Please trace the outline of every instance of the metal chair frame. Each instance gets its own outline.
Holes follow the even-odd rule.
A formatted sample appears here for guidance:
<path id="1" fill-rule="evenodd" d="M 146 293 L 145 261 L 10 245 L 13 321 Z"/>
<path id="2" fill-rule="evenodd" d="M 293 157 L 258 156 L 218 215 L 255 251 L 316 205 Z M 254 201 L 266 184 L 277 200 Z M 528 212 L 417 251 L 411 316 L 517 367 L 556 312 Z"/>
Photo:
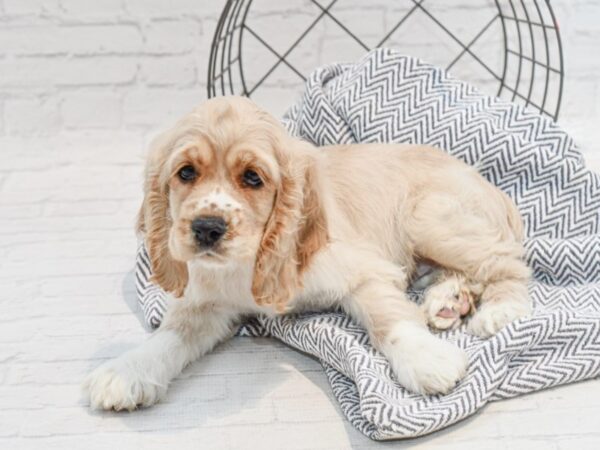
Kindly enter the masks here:
<path id="1" fill-rule="evenodd" d="M 449 70 L 468 53 L 498 84 L 497 96 L 521 102 L 556 120 L 561 106 L 564 74 L 564 62 L 559 28 L 549 0 L 494 0 L 497 12 L 469 42 L 464 42 L 450 31 L 448 27 L 425 7 L 426 0 L 406 0 L 413 4 L 410 9 L 374 47 L 382 47 L 411 15 L 419 11 L 431 19 L 447 36 L 458 44 L 462 49 L 445 68 Z M 321 10 L 312 22 L 282 54 L 274 49 L 247 20 L 253 0 L 228 0 L 219 19 L 212 43 L 208 71 L 208 96 L 233 94 L 251 96 L 264 83 L 280 64 L 284 64 L 302 80 L 306 80 L 306 74 L 299 70 L 287 59 L 290 54 L 321 20 L 327 17 L 335 23 L 351 38 L 367 51 L 372 49 L 341 22 L 331 10 L 338 0 L 328 0 L 326 7 L 316 0 L 309 0 Z M 278 59 L 255 84 L 249 86 L 244 75 L 243 40 L 246 33 L 251 35 Z M 494 70 L 473 50 L 473 46 L 496 21 L 500 21 L 503 34 L 503 67 L 500 73 Z M 543 98 L 537 102 L 532 99 L 537 70 L 542 70 L 542 79 L 544 83 Z M 507 79 L 509 55 L 517 56 L 517 76 L 512 86 Z M 512 49 L 508 23 L 515 23 L 517 32 L 516 47 Z M 550 92 L 550 78 L 552 72 L 560 78 L 555 92 Z M 535 28 L 542 29 L 544 40 L 535 39 Z M 556 95 L 555 106 L 549 106 L 548 100 L 550 95 Z M 529 40 L 531 56 L 525 55 L 525 44 Z M 551 23 L 544 18 L 543 8 L 548 10 Z M 520 17 L 516 9 L 519 4 L 526 17 Z M 523 61 L 530 61 L 531 69 L 526 72 Z M 234 83 L 241 84 L 241 91 L 235 92 Z M 553 52 L 559 57 L 551 61 Z M 553 43 L 556 47 L 554 52 L 550 51 Z M 522 79 L 530 74 L 529 81 Z"/>

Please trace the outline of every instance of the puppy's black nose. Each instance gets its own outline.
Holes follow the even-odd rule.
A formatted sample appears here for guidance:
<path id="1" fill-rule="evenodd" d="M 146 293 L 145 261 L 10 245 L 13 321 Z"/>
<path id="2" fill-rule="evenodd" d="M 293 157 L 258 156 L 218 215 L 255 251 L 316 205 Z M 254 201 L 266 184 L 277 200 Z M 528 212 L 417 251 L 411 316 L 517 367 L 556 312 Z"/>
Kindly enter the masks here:
<path id="1" fill-rule="evenodd" d="M 227 231 L 227 224 L 221 217 L 211 216 L 202 216 L 192 221 L 191 227 L 197 241 L 201 247 L 211 247 L 215 245 Z"/>

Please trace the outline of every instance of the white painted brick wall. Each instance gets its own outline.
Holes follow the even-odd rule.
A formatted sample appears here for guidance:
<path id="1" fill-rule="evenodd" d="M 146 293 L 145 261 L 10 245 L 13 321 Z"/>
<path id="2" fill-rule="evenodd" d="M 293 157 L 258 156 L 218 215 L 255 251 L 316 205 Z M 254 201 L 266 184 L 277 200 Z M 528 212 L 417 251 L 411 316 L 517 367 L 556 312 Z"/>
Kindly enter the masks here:
<path id="1" fill-rule="evenodd" d="M 34 96 L 18 96 L 15 98 L 9 98 L 4 101 L 4 113 L 6 124 L 6 133 L 10 135 L 42 135 L 53 134 L 59 132 L 61 127 L 61 120 L 59 110 L 59 106 L 60 98 L 56 96 L 46 96 L 42 97 Z"/>
<path id="2" fill-rule="evenodd" d="M 118 92 L 104 92 L 97 89 L 87 89 L 70 92 L 65 92 L 62 101 L 60 113 L 63 121 L 63 126 L 68 129 L 93 128 L 118 128 L 122 122 L 122 110 L 123 94 Z"/>
<path id="3" fill-rule="evenodd" d="M 55 136 L 64 131 L 111 130 L 151 132 L 160 128 L 206 97 L 206 76 L 211 39 L 225 0 L 1 0 L 0 5 L 0 137 Z M 595 146 L 597 124 L 600 118 L 600 85 L 597 74 L 600 70 L 600 3 L 596 0 L 556 0 L 552 2 L 561 27 L 565 55 L 566 73 L 561 121 L 585 147 Z M 315 7 L 307 0 L 255 0 L 249 16 L 260 30 L 272 38 L 276 49 L 282 52 L 313 18 Z M 371 46 L 395 24 L 395 19 L 411 6 L 411 2 L 393 0 L 340 0 L 335 8 L 336 15 Z M 331 23 L 318 25 L 311 36 L 290 59 L 305 72 L 334 58 L 354 59 L 364 51 L 347 40 L 342 31 Z M 392 43 L 436 63 L 449 53 L 456 52 L 457 47 L 425 18 L 416 16 Z M 484 19 L 489 0 L 429 1 L 433 11 L 449 18 L 457 33 L 466 32 L 472 24 Z M 277 114 L 281 113 L 301 84 L 282 67 L 254 97 Z M 254 48 L 252 40 L 247 38 L 246 72 L 250 78 L 258 79 L 272 57 Z M 476 80 L 480 78 L 477 67 L 456 68 L 458 75 Z M 492 45 L 495 37 L 486 40 Z"/>

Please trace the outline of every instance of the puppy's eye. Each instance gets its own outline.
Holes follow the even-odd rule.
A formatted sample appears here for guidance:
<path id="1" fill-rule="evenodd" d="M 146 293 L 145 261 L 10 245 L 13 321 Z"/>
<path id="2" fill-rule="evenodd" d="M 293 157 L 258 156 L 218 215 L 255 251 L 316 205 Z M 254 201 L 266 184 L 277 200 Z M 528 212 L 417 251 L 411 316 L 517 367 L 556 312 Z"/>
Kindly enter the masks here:
<path id="1" fill-rule="evenodd" d="M 254 188 L 258 188 L 262 186 L 263 182 L 259 175 L 253 170 L 249 169 L 244 172 L 244 173 L 242 177 L 242 180 L 244 184 L 250 187 Z"/>
<path id="2" fill-rule="evenodd" d="M 186 165 L 179 170 L 178 175 L 181 180 L 185 182 L 190 182 L 196 179 L 198 175 L 198 174 L 194 168 L 194 167 L 190 165 Z"/>

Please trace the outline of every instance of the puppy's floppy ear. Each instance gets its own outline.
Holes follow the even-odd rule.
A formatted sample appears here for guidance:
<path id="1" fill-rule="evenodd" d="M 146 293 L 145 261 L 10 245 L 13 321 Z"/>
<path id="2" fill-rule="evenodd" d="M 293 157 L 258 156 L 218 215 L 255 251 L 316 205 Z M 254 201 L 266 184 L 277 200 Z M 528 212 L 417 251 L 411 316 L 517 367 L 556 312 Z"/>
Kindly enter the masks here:
<path id="1" fill-rule="evenodd" d="M 284 149 L 276 152 L 280 168 L 280 183 L 277 189 L 271 215 L 266 225 L 256 259 L 252 287 L 252 292 L 257 305 L 273 305 L 278 312 L 283 312 L 288 301 L 301 286 L 301 275 L 308 266 L 316 252 L 328 243 L 327 221 L 320 194 L 316 162 L 313 156 L 301 149 L 309 144 L 287 138 L 296 149 Z"/>
<path id="2" fill-rule="evenodd" d="M 154 142 L 146 168 L 144 186 L 144 199 L 138 217 L 137 225 L 138 231 L 143 233 L 151 263 L 153 274 L 151 280 L 159 285 L 164 290 L 172 293 L 177 297 L 181 297 L 188 282 L 188 273 L 186 264 L 173 259 L 169 250 L 169 233 L 172 222 L 169 210 L 169 194 L 168 181 L 163 173 L 169 149 L 168 137 L 163 135 Z"/>

